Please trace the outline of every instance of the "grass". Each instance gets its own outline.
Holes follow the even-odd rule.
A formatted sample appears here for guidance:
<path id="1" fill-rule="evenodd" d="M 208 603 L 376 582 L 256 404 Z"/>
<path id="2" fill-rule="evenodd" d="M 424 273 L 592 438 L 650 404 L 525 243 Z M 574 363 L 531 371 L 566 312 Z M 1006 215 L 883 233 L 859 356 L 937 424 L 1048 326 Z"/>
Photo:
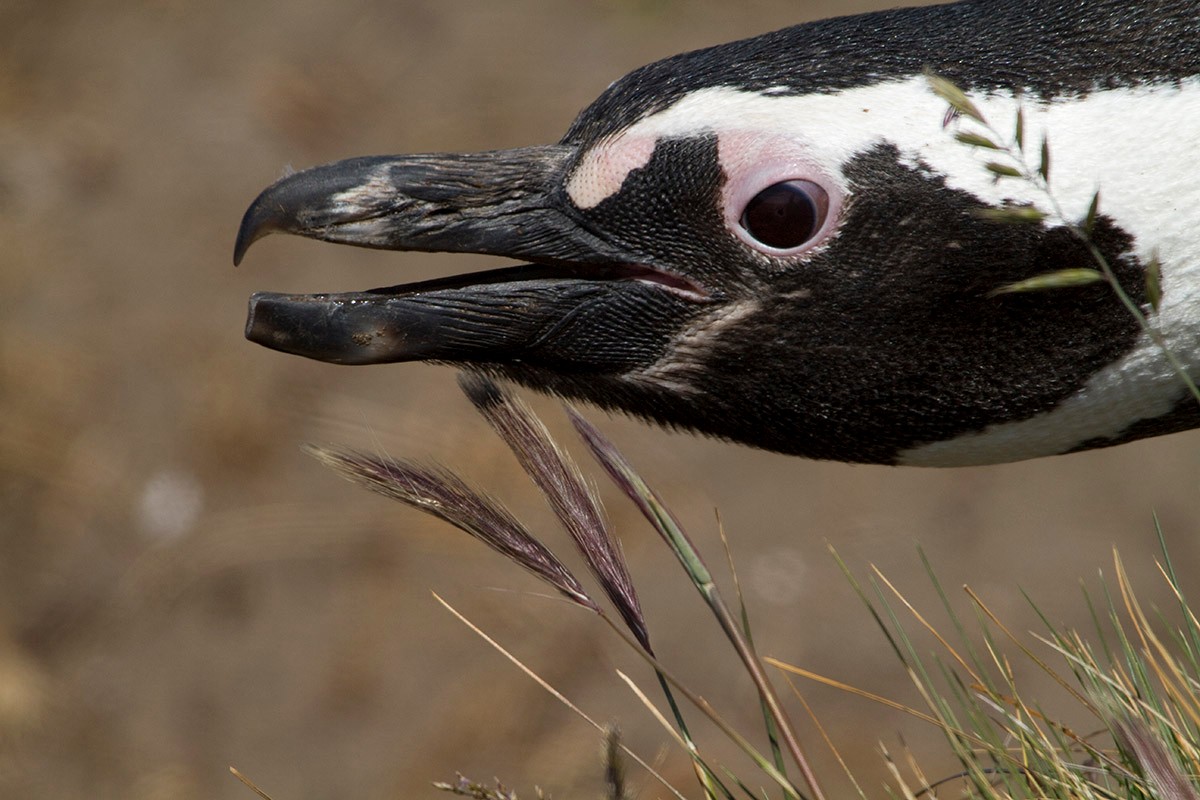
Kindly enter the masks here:
<path id="1" fill-rule="evenodd" d="M 566 410 L 576 431 L 606 475 L 640 511 L 680 563 L 682 572 L 714 617 L 758 694 L 763 728 L 757 735 L 738 731 L 660 661 L 617 538 L 608 525 L 590 483 L 528 407 L 489 379 L 467 374 L 459 381 L 468 398 L 514 453 L 583 558 L 597 591 L 593 591 L 501 504 L 445 467 L 314 446 L 308 452 L 348 479 L 451 523 L 540 579 L 570 602 L 598 616 L 648 663 L 669 710 L 663 714 L 632 677 L 621 674 L 693 762 L 698 791 L 708 800 L 825 799 L 824 779 L 815 772 L 775 683 L 800 679 L 819 683 L 906 713 L 940 730 L 960 769 L 952 775 L 928 778 L 917 755 L 907 753 L 903 768 L 881 744 L 881 754 L 893 778 L 890 795 L 911 798 L 950 796 L 996 800 L 1012 798 L 1200 800 L 1200 624 L 1181 589 L 1160 529 L 1160 573 L 1178 602 L 1178 625 L 1146 613 L 1115 551 L 1113 577 L 1094 595 L 1083 592 L 1094 623 L 1090 635 L 1057 627 L 1027 598 L 1045 626 L 1041 634 L 1018 636 L 967 586 L 974 619 L 963 620 L 926 559 L 926 569 L 949 622 L 938 627 L 877 569 L 864 580 L 832 553 L 923 702 L 921 708 L 906 706 L 794 665 L 759 657 L 735 575 L 732 593 L 723 590 L 676 516 L 614 445 L 572 408 Z M 1157 264 L 1147 266 L 1145 310 L 1130 297 L 1089 235 L 1101 207 L 1098 192 L 1083 220 L 1066 219 L 1051 190 L 1051 146 L 1027 147 L 1023 114 L 1018 110 L 1011 137 L 1005 137 L 954 84 L 930 75 L 930 87 L 977 130 L 960 128 L 954 137 L 965 146 L 996 154 L 984 167 L 996 180 L 1023 180 L 1045 195 L 1049 212 L 1027 205 L 987 212 L 1006 224 L 1062 224 L 1086 246 L 1096 264 L 1040 275 L 995 289 L 995 294 L 1060 290 L 1104 280 L 1155 343 L 1199 402 L 1200 393 L 1155 326 L 1161 290 Z M 682 800 L 689 792 L 666 783 L 644 759 L 626 749 L 615 732 L 595 722 L 466 618 L 438 598 L 453 614 L 604 735 L 606 796 L 611 800 L 626 798 L 625 758 L 631 758 L 659 779 L 667 791 Z M 693 736 L 685 720 L 698 712 L 749 758 L 758 774 L 740 775 L 714 760 Z M 1049 677 L 1089 722 L 1086 731 L 1065 722 L 1026 693 L 1018 678 L 1031 667 Z M 477 800 L 516 800 L 516 794 L 498 783 L 490 787 L 461 777 L 437 788 Z M 916 643 L 918 634 L 938 643 L 932 655 Z M 824 745 L 838 752 L 819 720 L 814 719 Z M 848 781 L 860 798 L 869 797 L 847 768 Z M 235 770 L 235 774 L 263 798 L 268 795 Z"/>
<path id="2" fill-rule="evenodd" d="M 620 452 L 573 409 L 567 411 L 578 434 L 610 480 L 628 496 L 678 559 L 681 571 L 713 615 L 758 693 L 762 711 L 762 732 L 738 732 L 694 690 L 678 681 L 656 653 L 618 542 L 605 521 L 589 482 L 523 402 L 487 379 L 471 376 L 462 378 L 463 389 L 509 446 L 548 502 L 588 566 L 594 591 L 498 503 L 446 468 L 314 446 L 309 452 L 350 480 L 448 521 L 547 583 L 569 601 L 600 617 L 646 660 L 670 711 L 661 713 L 640 687 L 636 690 L 694 762 L 698 793 L 708 798 L 821 798 L 829 796 L 809 760 L 778 687 L 782 679 L 813 681 L 901 710 L 938 728 L 961 768 L 950 776 L 927 777 L 912 753 L 903 767 L 884 749 L 897 796 L 999 798 L 1200 798 L 1194 786 L 1200 770 L 1200 624 L 1181 590 L 1164 542 L 1159 570 L 1178 602 L 1181 623 L 1174 628 L 1144 610 L 1115 552 L 1113 578 L 1095 595 L 1083 594 L 1095 624 L 1090 634 L 1057 628 L 1039 611 L 1045 627 L 1040 635 L 1018 636 L 968 587 L 974 619 L 962 618 L 926 560 L 929 578 L 937 589 L 948 624 L 938 627 L 878 570 L 861 579 L 839 559 L 847 577 L 924 703 L 910 708 L 789 664 L 759 658 L 739 590 L 724 591 L 672 511 Z M 1090 721 L 1084 732 L 1054 717 L 1024 691 L 1017 678 L 1031 667 L 1046 674 Z M 751 760 L 758 774 L 738 775 L 713 760 L 689 732 L 686 717 L 704 715 Z M 608 796 L 623 799 L 625 751 L 613 732 L 605 732 Z M 461 778 L 439 788 L 483 800 L 512 800 L 516 796 L 503 786 L 489 787 Z M 474 625 L 458 617 L 570 706 L 564 698 Z M 939 648 L 932 656 L 916 643 L 919 636 L 932 636 Z M 666 787 L 676 797 L 696 796 L 684 787 Z"/>

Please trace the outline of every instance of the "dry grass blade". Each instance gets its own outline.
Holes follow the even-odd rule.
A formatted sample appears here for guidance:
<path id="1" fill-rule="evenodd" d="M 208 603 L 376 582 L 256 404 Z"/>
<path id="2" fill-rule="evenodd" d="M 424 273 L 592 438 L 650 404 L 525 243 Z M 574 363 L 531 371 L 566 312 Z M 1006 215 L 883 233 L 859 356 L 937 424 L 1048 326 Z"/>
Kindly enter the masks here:
<path id="1" fill-rule="evenodd" d="M 885 762 L 887 768 L 892 777 L 895 784 L 899 789 L 902 797 L 906 800 L 916 800 L 916 796 L 905 780 L 898 766 L 885 745 L 880 742 L 880 752 Z"/>
<path id="2" fill-rule="evenodd" d="M 828 731 L 812 707 L 791 678 L 784 676 L 795 698 L 799 701 L 827 747 L 830 751 L 861 800 L 867 800 L 867 796 L 838 748 L 835 744 Z"/>
<path id="3" fill-rule="evenodd" d="M 628 675 L 618 669 L 616 673 L 619 679 L 627 685 L 637 698 L 667 733 L 681 747 L 689 749 L 695 746 L 685 741 L 671 725 L 665 716 L 653 703 L 649 698 Z"/>
<path id="4" fill-rule="evenodd" d="M 608 525 L 597 499 L 574 462 L 554 443 L 545 427 L 528 406 L 484 376 L 465 373 L 459 377 L 459 385 L 476 408 L 511 449 L 523 468 L 545 496 L 557 518 L 570 535 L 605 592 L 639 642 L 649 650 L 649 636 L 636 592 L 618 541 Z"/>
<path id="5" fill-rule="evenodd" d="M 419 465 L 409 461 L 379 458 L 356 452 L 308 445 L 306 451 L 346 479 L 443 520 L 476 538 L 507 558 L 548 583 L 572 601 L 593 611 L 600 611 L 582 585 L 556 556 L 530 534 L 498 501 L 470 487 L 458 475 L 443 467 Z"/>
<path id="6" fill-rule="evenodd" d="M 783 671 L 873 702 L 885 707 L 905 713 L 937 727 L 944 727 L 941 721 L 935 717 L 897 701 L 892 700 L 858 687 L 853 686 L 771 657 L 764 657 L 765 663 Z M 963 732 L 955 730 L 954 733 L 966 736 Z"/>
<path id="7" fill-rule="evenodd" d="M 602 733 L 606 733 L 607 729 L 584 712 L 533 670 L 516 657 L 464 616 L 440 596 L 434 593 L 434 599 L 477 635 L 555 698 L 578 716 Z M 657 771 L 624 744 L 619 744 L 620 749 L 642 767 L 678 800 L 687 800 L 684 796 Z"/>
<path id="8" fill-rule="evenodd" d="M 963 586 L 963 589 L 974 604 L 1009 640 L 1019 647 L 1022 653 L 1044 673 L 1070 694 L 1082 706 L 1098 716 L 1098 710 L 1092 702 L 1068 683 L 1064 677 L 1043 659 L 1039 657 L 1013 633 L 970 587 Z"/>
<path id="9" fill-rule="evenodd" d="M 1168 649 L 1156 634 L 1138 602 L 1119 554 L 1114 549 L 1114 564 L 1120 592 L 1130 618 L 1143 647 L 1143 659 L 1172 701 L 1170 708 L 1189 719 L 1194 727 L 1200 728 L 1200 699 L 1196 695 L 1195 688 Z"/>
<path id="10" fill-rule="evenodd" d="M 231 765 L 229 768 L 230 773 L 257 795 L 264 800 L 273 800 L 269 795 L 246 776 L 237 769 Z"/>

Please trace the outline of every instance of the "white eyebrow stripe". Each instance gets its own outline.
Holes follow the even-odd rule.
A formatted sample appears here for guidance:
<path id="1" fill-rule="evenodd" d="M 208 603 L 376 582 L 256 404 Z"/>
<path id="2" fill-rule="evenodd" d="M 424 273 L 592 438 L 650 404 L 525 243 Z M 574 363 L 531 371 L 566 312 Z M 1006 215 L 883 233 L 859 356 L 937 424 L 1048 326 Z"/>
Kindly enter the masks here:
<path id="1" fill-rule="evenodd" d="M 945 177 L 949 186 L 967 191 L 992 205 L 1008 201 L 1045 205 L 1045 197 L 1020 181 L 995 181 L 981 166 L 996 155 L 959 144 L 943 124 L 947 104 L 931 92 L 923 75 L 829 94 L 773 96 L 723 86 L 692 91 L 664 110 L 645 117 L 615 137 L 604 139 L 583 155 L 568 182 L 568 192 L 586 201 L 584 209 L 613 194 L 634 167 L 644 165 L 657 139 L 751 131 L 793 137 L 835 176 L 854 156 L 884 142 L 893 144 L 912 165 L 922 164 Z M 1097 188 L 1104 188 L 1103 211 L 1123 221 L 1162 215 L 1142 197 L 1146 179 L 1167 177 L 1173 184 L 1163 193 L 1180 199 L 1200 198 L 1200 183 L 1192 179 L 1194 165 L 1200 158 L 1200 127 L 1181 124 L 1200 115 L 1200 77 L 1176 84 L 1104 90 L 1042 103 L 1019 99 L 1011 92 L 996 92 L 971 97 L 993 124 L 1008 130 L 1019 106 L 1025 110 L 1026 141 L 1039 148 L 1043 134 L 1050 137 L 1055 195 L 1069 218 L 1083 216 Z M 605 182 L 584 189 L 597 173 L 605 175 Z M 1163 165 L 1167 156 L 1179 163 Z M 1137 224 L 1122 227 L 1146 230 Z"/>
<path id="2" fill-rule="evenodd" d="M 1168 347 L 1190 371 L 1200 368 L 1200 253 L 1194 210 L 1200 207 L 1200 182 L 1195 177 L 1200 147 L 1200 77 L 1172 83 L 1100 90 L 1045 102 L 1006 91 L 972 95 L 971 99 L 1000 131 L 1010 131 L 1018 108 L 1023 109 L 1029 160 L 1036 165 L 1043 136 L 1050 142 L 1052 192 L 1067 219 L 1082 219 L 1096 191 L 1101 192 L 1100 211 L 1135 238 L 1133 253 L 1144 265 L 1156 257 L 1163 267 L 1163 301 L 1156 319 Z M 885 143 L 895 146 L 907 165 L 940 175 L 950 188 L 966 191 L 988 204 L 1028 203 L 1052 213 L 1048 197 L 1022 180 L 995 180 L 982 165 L 998 154 L 967 147 L 954 140 L 955 129 L 977 131 L 973 123 L 961 119 L 948 130 L 943 124 L 947 104 L 929 90 L 925 77 L 917 76 L 828 94 L 776 96 L 717 86 L 688 94 L 668 108 L 639 120 L 620 136 L 643 143 L 661 138 L 753 130 L 795 137 L 833 175 L 844 178 L 844 167 L 857 155 Z M 943 442 L 935 442 L 900 453 L 900 463 L 930 465 L 986 463 L 1068 451 L 1091 439 L 1116 437 L 1133 422 L 1169 413 L 1180 396 L 1180 382 L 1150 337 L 1142 335 L 1128 355 L 1093 376 L 1081 390 L 1052 410 L 1025 421 L 997 425 Z M 628 173 L 616 170 L 590 200 L 612 196 Z"/>

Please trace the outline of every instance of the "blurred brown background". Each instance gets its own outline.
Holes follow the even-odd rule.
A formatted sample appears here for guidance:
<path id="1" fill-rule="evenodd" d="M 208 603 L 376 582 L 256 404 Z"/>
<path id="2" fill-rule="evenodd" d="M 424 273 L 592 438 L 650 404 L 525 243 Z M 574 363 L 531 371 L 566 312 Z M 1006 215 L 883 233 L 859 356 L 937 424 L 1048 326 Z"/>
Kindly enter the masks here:
<path id="1" fill-rule="evenodd" d="M 498 776 L 529 795 L 535 782 L 562 799 L 600 793 L 599 737 L 440 609 L 429 592 L 438 590 L 601 721 L 620 721 L 629 742 L 651 759 L 668 740 L 612 673 L 619 666 L 650 685 L 645 669 L 592 618 L 538 594 L 540 587 L 461 534 L 342 482 L 299 451 L 302 441 L 341 443 L 446 461 L 497 493 L 561 551 L 567 550 L 537 495 L 457 392 L 451 370 L 418 366 L 345 369 L 279 355 L 242 340 L 245 299 L 252 290 L 352 290 L 479 268 L 479 258 L 364 252 L 278 237 L 258 245 L 238 271 L 229 263 L 235 228 L 248 201 L 283 171 L 358 154 L 498 148 L 556 140 L 577 110 L 628 69 L 669 54 L 829 14 L 868 10 L 879 2 L 588 0 L 268 2 L 97 2 L 0 0 L 0 798 L 250 798 L 225 769 L 233 763 L 279 799 L 430 797 L 430 779 Z M 1148 601 L 1171 607 L 1154 567 L 1153 511 L 1159 515 L 1185 577 L 1197 562 L 1197 436 L 1188 434 L 1101 452 L 994 468 L 926 472 L 810 463 L 646 428 L 591 414 L 658 486 L 717 563 L 714 507 L 729 530 L 763 651 L 910 703 L 915 694 L 824 548 L 831 541 L 859 573 L 875 562 L 939 618 L 915 549 L 923 544 L 950 589 L 968 582 L 1021 631 L 1038 626 L 1016 588 L 1025 587 L 1055 621 L 1088 624 L 1077 582 L 1111 570 L 1111 546 L 1119 546 Z M 741 726 L 757 729 L 752 693 L 689 586 L 623 499 L 601 487 L 622 533 L 662 657 Z M 936 736 L 913 720 L 811 685 L 806 694 L 869 791 L 885 780 L 876 742 L 908 742 L 935 777 L 952 769 Z M 684 759 L 669 747 L 664 769 L 695 795 Z M 532 398 L 557 433 L 571 440 L 555 402 Z M 844 791 L 831 758 L 804 725 L 819 766 Z M 633 770 L 646 798 L 664 794 Z"/>

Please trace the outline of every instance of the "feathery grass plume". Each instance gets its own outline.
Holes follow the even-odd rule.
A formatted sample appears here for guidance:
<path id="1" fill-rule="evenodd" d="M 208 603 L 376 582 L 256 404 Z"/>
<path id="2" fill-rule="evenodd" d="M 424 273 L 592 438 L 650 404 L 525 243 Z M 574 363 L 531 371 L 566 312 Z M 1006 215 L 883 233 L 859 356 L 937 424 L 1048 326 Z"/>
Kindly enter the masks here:
<path id="1" fill-rule="evenodd" d="M 459 373 L 459 385 L 470 401 L 514 453 L 522 467 L 542 492 L 562 526 L 569 534 L 605 593 L 641 645 L 649 652 L 653 652 L 641 607 L 620 545 L 604 517 L 598 500 L 573 461 L 553 440 L 545 427 L 528 406 L 488 377 L 472 373 Z"/>
<path id="2" fill-rule="evenodd" d="M 410 461 L 378 458 L 358 452 L 306 445 L 304 450 L 348 480 L 434 516 L 462 530 L 551 585 L 570 600 L 594 612 L 601 610 L 565 565 L 547 548 L 538 541 L 495 499 L 470 487 L 461 477 L 444 467 L 420 465 Z"/>
<path id="3" fill-rule="evenodd" d="M 735 650 L 775 723 L 784 744 L 816 800 L 824 800 L 824 793 L 797 737 L 794 728 L 751 643 L 744 634 L 726 603 L 703 559 L 678 520 L 657 494 L 607 438 L 568 405 L 566 410 L 576 430 L 613 481 L 626 493 L 672 550 L 695 587 L 699 591 Z M 775 778 L 790 796 L 791 784 L 781 770 L 765 760 L 755 760 L 760 769 Z"/>
<path id="4" fill-rule="evenodd" d="M 693 583 L 704 593 L 704 587 L 716 587 L 712 576 L 684 529 L 654 490 L 649 487 L 612 443 L 574 409 L 568 406 L 566 410 L 575 429 L 614 483 L 628 496 L 667 543 L 680 561 Z"/>
<path id="5" fill-rule="evenodd" d="M 606 789 L 606 800 L 628 800 L 626 784 L 625 768 L 621 743 L 620 729 L 612 725 L 606 731 L 604 738 L 604 770 Z"/>
<path id="6" fill-rule="evenodd" d="M 433 788 L 452 794 L 477 800 L 518 800 L 516 792 L 508 789 L 497 779 L 494 788 L 472 781 L 461 774 L 457 774 L 455 782 L 433 782 Z M 537 793 L 541 798 L 541 791 Z"/>
<path id="7" fill-rule="evenodd" d="M 650 655 L 654 654 L 644 616 L 622 551 L 601 510 L 599 501 L 574 462 L 553 440 L 545 427 L 529 407 L 488 377 L 463 372 L 459 377 L 460 388 L 512 451 L 525 471 L 543 493 L 560 523 L 569 534 L 597 580 L 640 646 Z M 696 772 L 708 798 L 714 798 L 719 794 L 728 798 L 730 793 L 702 760 L 666 676 L 655 666 L 656 675 L 696 767 Z"/>
<path id="8" fill-rule="evenodd" d="M 772 660 L 772 665 L 905 712 L 941 729 L 962 770 L 930 782 L 910 755 L 908 770 L 917 780 L 906 780 L 900 762 L 886 761 L 902 797 L 934 797 L 948 785 L 980 800 L 1115 800 L 1124 799 L 1200 800 L 1195 783 L 1200 772 L 1200 623 L 1183 596 L 1164 545 L 1162 571 L 1177 599 L 1183 621 L 1171 640 L 1161 637 L 1144 613 L 1115 554 L 1117 593 L 1105 588 L 1099 613 L 1089 598 L 1100 646 L 1089 645 L 1079 633 L 1056 628 L 1039 612 L 1047 631 L 1037 639 L 1067 666 L 1057 665 L 1014 634 L 970 587 L 964 587 L 980 628 L 974 632 L 960 619 L 923 553 L 922 559 L 952 626 L 942 632 L 876 569 L 867 589 L 855 580 L 840 558 L 838 562 L 884 633 L 927 708 L 918 710 Z M 570 599 L 600 614 L 635 650 L 639 646 L 587 596 L 578 581 L 504 509 L 445 469 L 309 446 L 308 451 L 355 482 L 423 510 L 465 530 L 552 584 Z M 631 497 L 675 553 L 738 652 L 790 756 L 798 764 L 816 799 L 823 795 L 755 652 L 743 608 L 740 621 L 726 606 L 713 579 L 676 518 L 614 446 L 570 408 L 573 425 L 614 481 Z M 511 406 L 506 394 L 485 382 L 466 386 L 504 435 L 540 486 L 553 481 L 578 481 L 545 489 L 552 502 L 578 515 L 576 496 L 553 497 L 587 490 L 577 472 L 564 480 L 561 470 L 575 471 L 570 462 L 563 463 L 531 411 Z M 1097 724 L 1097 733 L 1083 733 L 1046 714 L 1038 704 L 1025 697 L 1008 650 L 1014 644 L 1019 656 L 1052 678 Z M 791 798 L 800 797 L 776 754 L 774 763 L 714 712 L 703 698 L 675 681 L 645 649 L 639 649 L 665 685 L 669 681 L 699 708 Z M 745 790 L 753 783 L 730 773 L 727 788 L 689 739 L 683 740 L 709 797 L 733 800 L 731 790 Z M 614 734 L 606 733 L 606 783 L 608 800 L 624 800 L 626 790 Z M 438 788 L 476 800 L 515 800 L 514 794 L 498 784 L 493 788 L 462 779 Z M 936 640 L 942 651 L 931 656 L 905 629 L 907 615 Z M 571 703 L 534 675 L 556 698 Z"/>
<path id="9" fill-rule="evenodd" d="M 1135 717 L 1113 723 L 1114 731 L 1119 745 L 1132 755 L 1152 793 L 1152 797 L 1164 800 L 1200 800 L 1200 796 L 1180 769 L 1175 759 L 1160 739 L 1156 737 L 1145 723 Z"/>

